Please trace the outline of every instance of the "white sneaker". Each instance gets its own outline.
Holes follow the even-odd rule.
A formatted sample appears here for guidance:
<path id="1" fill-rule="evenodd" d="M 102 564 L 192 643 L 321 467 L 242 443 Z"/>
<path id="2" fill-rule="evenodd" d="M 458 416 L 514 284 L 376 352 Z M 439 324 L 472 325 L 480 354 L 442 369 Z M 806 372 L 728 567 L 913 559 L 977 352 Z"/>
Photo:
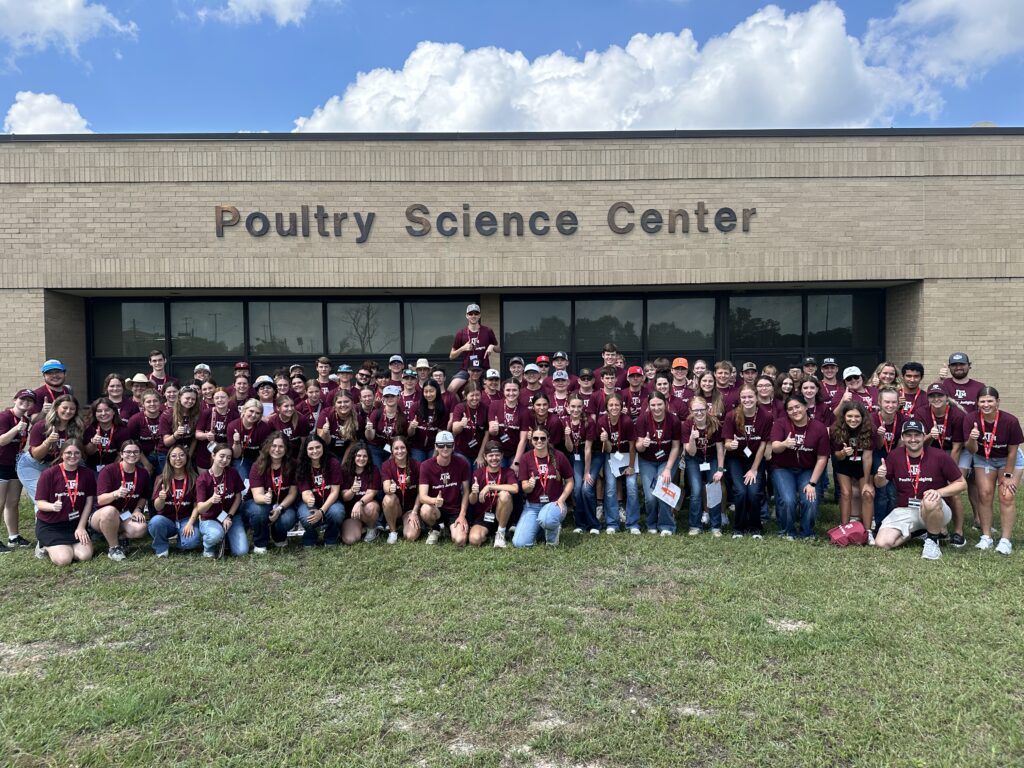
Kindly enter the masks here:
<path id="1" fill-rule="evenodd" d="M 267 554 L 267 548 L 263 547 L 258 547 L 254 546 L 251 552 L 255 555 L 263 555 Z"/>
<path id="2" fill-rule="evenodd" d="M 207 550 L 204 550 L 202 554 L 203 557 L 212 559 L 216 557 L 216 552 Z"/>
<path id="3" fill-rule="evenodd" d="M 641 530 L 638 528 L 630 528 L 628 532 L 632 535 L 641 535 Z"/>
<path id="4" fill-rule="evenodd" d="M 734 532 L 732 535 L 732 539 L 740 539 L 744 538 L 744 534 L 742 533 Z"/>
<path id="5" fill-rule="evenodd" d="M 305 531 L 300 522 L 295 524 L 292 529 L 287 532 L 287 537 L 296 537 L 303 536 Z"/>
<path id="6" fill-rule="evenodd" d="M 589 534 L 594 535 L 599 535 L 601 531 L 597 528 L 593 528 L 589 530 Z"/>
<path id="7" fill-rule="evenodd" d="M 692 537 L 700 535 L 701 529 L 694 527 L 688 528 L 688 535 Z"/>
<path id="8" fill-rule="evenodd" d="M 440 538 L 440 531 L 436 530 L 431 530 L 428 534 L 426 541 L 427 545 L 433 545 L 437 544 Z"/>
<path id="9" fill-rule="evenodd" d="M 1004 555 L 1011 555 L 1013 551 L 1013 547 L 1011 541 L 1006 538 L 1001 538 L 998 544 L 995 548 L 997 553 Z"/>
<path id="10" fill-rule="evenodd" d="M 941 553 L 938 541 L 929 538 L 924 540 L 924 547 L 922 553 L 922 559 L 933 560 L 937 560 L 941 558 Z"/>
<path id="11" fill-rule="evenodd" d="M 369 543 L 375 541 L 378 536 L 378 532 L 375 527 L 371 527 L 367 529 L 367 530 L 363 538 L 363 543 Z"/>
<path id="12" fill-rule="evenodd" d="M 710 525 L 710 514 L 706 511 L 702 513 L 701 520 L 702 525 Z"/>
<path id="13" fill-rule="evenodd" d="M 982 535 L 976 547 L 977 549 L 982 550 L 988 550 L 993 548 L 993 540 L 990 536 Z"/>
<path id="14" fill-rule="evenodd" d="M 166 551 L 157 553 L 156 552 L 156 557 L 159 558 L 167 558 L 169 555 L 169 550 Z"/>
<path id="15" fill-rule="evenodd" d="M 584 532 L 582 528 L 581 527 L 577 527 L 573 529 L 573 533 L 576 534 L 581 534 Z"/>
<path id="16" fill-rule="evenodd" d="M 505 532 L 499 530 L 495 532 L 494 545 L 493 543 L 494 548 L 506 548 L 506 536 Z"/>
<path id="17" fill-rule="evenodd" d="M 711 532 L 713 537 L 716 538 L 721 538 L 722 536 L 722 532 L 720 528 L 714 528 Z"/>
<path id="18" fill-rule="evenodd" d="M 399 534 L 395 531 L 391 531 L 388 535 L 386 542 L 389 545 L 398 543 L 399 538 Z"/>
<path id="19" fill-rule="evenodd" d="M 655 528 L 648 528 L 647 532 L 652 535 L 656 535 L 660 532 Z"/>
<path id="20" fill-rule="evenodd" d="M 659 533 L 660 537 L 671 537 L 673 534 L 673 532 L 668 530 L 663 530 Z"/>
<path id="21" fill-rule="evenodd" d="M 875 544 L 875 537 L 872 531 L 868 530 L 868 540 L 867 542 L 868 546 L 874 546 Z"/>
<path id="22" fill-rule="evenodd" d="M 35 558 L 42 560 L 48 559 L 48 555 L 46 549 L 37 543 L 35 549 Z"/>
<path id="23" fill-rule="evenodd" d="M 763 540 L 763 534 L 757 533 L 755 533 L 750 537 L 754 540 Z"/>
<path id="24" fill-rule="evenodd" d="M 605 533 L 609 535 L 617 534 L 619 530 L 615 527 L 610 526 L 605 529 Z"/>

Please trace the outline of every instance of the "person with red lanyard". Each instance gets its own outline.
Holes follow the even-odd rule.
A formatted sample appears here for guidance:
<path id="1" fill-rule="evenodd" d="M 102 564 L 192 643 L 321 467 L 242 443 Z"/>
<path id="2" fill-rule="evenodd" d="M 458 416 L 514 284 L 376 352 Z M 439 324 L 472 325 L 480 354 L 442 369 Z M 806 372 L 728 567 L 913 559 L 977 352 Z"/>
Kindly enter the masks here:
<path id="1" fill-rule="evenodd" d="M 308 381 L 304 374 L 297 373 L 290 373 L 291 390 L 290 394 L 297 408 L 305 401 Z M 318 396 L 319 403 L 319 387 L 317 384 Z"/>
<path id="2" fill-rule="evenodd" d="M 342 525 L 342 542 L 346 545 L 356 544 L 362 538 L 365 544 L 375 541 L 378 535 L 378 523 L 381 513 L 381 507 L 377 499 L 382 488 L 380 472 L 373 465 L 366 442 L 359 441 L 351 447 L 342 463 L 342 477 L 340 485 L 340 500 L 348 512 L 348 516 Z"/>
<path id="3" fill-rule="evenodd" d="M 529 407 L 530 419 L 529 423 L 531 428 L 544 427 L 549 435 L 549 444 L 552 450 L 564 451 L 564 428 L 561 420 L 554 414 L 550 412 L 550 402 L 547 393 L 538 393 L 533 397 Z"/>
<path id="4" fill-rule="evenodd" d="M 596 419 L 597 440 L 604 455 L 605 466 L 604 509 L 606 534 L 618 533 L 620 521 L 618 485 L 620 478 L 625 486 L 625 526 L 633 534 L 640 535 L 640 517 L 639 496 L 637 487 L 635 434 L 632 421 L 628 415 L 623 413 L 623 402 L 619 395 L 613 394 L 608 397 L 605 405 L 607 412 Z M 618 463 L 626 459 L 621 474 L 617 479 L 608 468 L 613 457 Z"/>
<path id="5" fill-rule="evenodd" d="M 422 524 L 431 529 L 427 538 L 427 544 L 432 545 L 438 543 L 441 534 L 440 525 L 446 526 L 453 542 L 459 546 L 467 544 L 469 529 L 467 516 L 469 499 L 469 484 L 472 473 L 470 466 L 463 458 L 454 454 L 454 435 L 444 430 L 436 438 L 436 455 L 421 464 L 418 491 L 418 515 Z"/>
<path id="6" fill-rule="evenodd" d="M 956 352 L 949 356 L 947 366 L 940 369 L 940 383 L 950 400 L 960 406 L 964 411 L 971 413 L 978 410 L 977 400 L 980 391 L 985 385 L 981 382 L 970 378 L 971 366 L 970 359 L 966 353 Z"/>
<path id="7" fill-rule="evenodd" d="M 92 470 L 82 464 L 82 448 L 78 440 L 67 440 L 60 449 L 59 462 L 42 473 L 35 488 L 36 524 L 36 558 L 49 559 L 54 565 L 66 566 L 75 561 L 85 562 L 93 557 L 93 548 L 87 526 L 95 500 L 96 478 Z"/>
<path id="8" fill-rule="evenodd" d="M 194 456 L 196 437 L 195 433 L 199 423 L 201 409 L 198 399 L 198 391 L 193 385 L 186 385 L 180 389 L 172 407 L 161 415 L 160 424 L 162 438 L 165 448 L 178 444 L 186 448 L 190 456 Z"/>
<path id="9" fill-rule="evenodd" d="M 688 536 L 696 536 L 701 533 L 707 489 L 710 483 L 720 483 L 723 477 L 725 451 L 719 418 L 712 409 L 709 402 L 699 395 L 695 395 L 690 401 L 690 416 L 680 427 L 680 437 L 683 447 L 683 464 L 689 490 L 688 523 Z M 722 519 L 721 500 L 715 504 L 708 502 L 707 521 L 715 538 L 720 538 L 722 534 Z M 650 531 L 650 512 L 648 518 L 648 528 Z"/>
<path id="10" fill-rule="evenodd" d="M 835 414 L 824 402 L 822 389 L 819 380 L 814 376 L 805 376 L 799 385 L 799 392 L 808 404 L 808 417 L 821 421 L 826 428 L 830 428 L 835 419 Z"/>
<path id="11" fill-rule="evenodd" d="M 0 508 L 2 508 L 7 532 L 6 544 L 0 542 L 0 553 L 10 552 L 14 548 L 31 546 L 31 542 L 21 536 L 19 522 L 19 504 L 22 486 L 17 474 L 17 462 L 28 443 L 31 415 L 36 396 L 32 389 L 21 389 L 14 395 L 12 407 L 0 413 Z"/>
<path id="12" fill-rule="evenodd" d="M 877 471 L 878 466 L 899 443 L 902 423 L 905 419 L 900 414 L 897 388 L 886 385 L 879 389 L 876 400 L 878 410 L 871 414 L 873 428 L 877 437 L 873 452 L 873 471 Z M 874 521 L 876 528 L 896 505 L 894 486 L 888 486 L 876 492 L 874 502 Z"/>
<path id="13" fill-rule="evenodd" d="M 129 436 L 127 428 L 121 419 L 115 404 L 105 397 L 100 397 L 93 405 L 93 414 L 92 423 L 87 427 L 83 436 L 86 458 L 86 462 L 94 471 L 99 472 L 108 464 L 117 460 L 119 452 L 118 447 Z"/>
<path id="14" fill-rule="evenodd" d="M 491 352 L 500 352 L 500 346 L 492 329 L 480 323 L 481 311 L 479 304 L 471 303 L 466 308 L 467 326 L 456 332 L 449 356 L 450 360 L 460 360 L 461 369 L 453 376 L 448 388 L 449 392 L 458 392 L 469 379 L 468 371 L 472 365 L 482 368 L 489 368 Z"/>
<path id="15" fill-rule="evenodd" d="M 843 382 L 839 381 L 837 377 L 839 369 L 835 357 L 824 357 L 820 368 L 822 396 L 825 405 L 834 412 L 839 403 L 845 389 Z"/>
<path id="16" fill-rule="evenodd" d="M 689 377 L 689 363 L 686 357 L 676 357 L 671 364 L 671 399 L 681 401 L 688 404 L 694 393 L 693 388 L 693 383 Z"/>
<path id="17" fill-rule="evenodd" d="M 502 467 L 502 447 L 495 441 L 488 441 L 484 453 L 485 464 L 475 470 L 470 489 L 469 543 L 473 546 L 482 546 L 493 533 L 495 548 L 505 548 L 507 544 L 506 538 L 507 528 L 513 509 L 513 496 L 519 492 L 519 485 L 511 469 Z"/>
<path id="18" fill-rule="evenodd" d="M 385 461 L 380 470 L 381 484 L 384 495 L 382 507 L 389 533 L 386 543 L 393 544 L 398 543 L 399 535 L 398 528 L 401 520 L 402 534 L 406 541 L 416 541 L 421 533 L 417 504 L 420 464 L 411 457 L 406 436 L 398 435 L 392 439 L 390 457 Z"/>
<path id="19" fill-rule="evenodd" d="M 819 503 L 817 485 L 826 466 L 830 452 L 830 442 L 827 429 L 819 421 L 808 419 L 806 402 L 798 395 L 790 395 L 785 402 L 786 416 L 775 420 L 771 431 L 772 465 L 771 471 L 776 498 L 776 506 L 783 537 L 790 541 L 796 538 L 813 539 Z M 798 529 L 796 518 L 798 497 L 801 511 Z"/>
<path id="20" fill-rule="evenodd" d="M 863 403 L 869 412 L 875 413 L 878 409 L 876 399 L 876 391 L 869 387 L 865 386 L 863 375 L 859 367 L 855 366 L 845 368 L 843 373 L 844 391 L 835 405 L 834 411 L 838 411 L 839 405 L 852 399 L 856 399 Z"/>
<path id="21" fill-rule="evenodd" d="M 593 443 L 597 437 L 596 424 L 585 415 L 582 400 L 578 395 L 571 395 L 568 404 L 568 414 L 559 421 L 563 431 L 564 450 L 571 461 L 573 473 L 573 495 L 575 526 L 574 533 L 580 534 L 586 531 L 594 535 L 600 534 L 600 522 L 597 516 L 597 479 L 604 464 L 604 453 L 599 449 L 593 452 Z"/>
<path id="22" fill-rule="evenodd" d="M 299 521 L 303 529 L 303 547 L 313 547 L 319 544 L 319 529 L 325 528 L 323 545 L 336 546 L 340 541 L 342 523 L 345 516 L 345 509 L 341 501 L 342 466 L 338 459 L 331 455 L 324 440 L 316 435 L 310 435 L 304 440 L 296 473 L 297 485 L 301 500 L 297 510 Z"/>
<path id="23" fill-rule="evenodd" d="M 725 465 L 731 484 L 730 497 L 735 505 L 735 516 L 733 524 L 733 538 L 741 538 L 748 534 L 757 539 L 763 538 L 763 528 L 760 514 L 764 489 L 764 453 L 770 438 L 772 419 L 770 415 L 758 407 L 756 391 L 753 385 L 745 382 L 738 390 L 739 406 L 728 414 L 722 424 L 722 439 L 725 450 Z"/>
<path id="24" fill-rule="evenodd" d="M 179 387 L 179 381 L 166 373 L 166 359 L 164 353 L 159 350 L 152 350 L 149 354 L 148 359 L 151 370 L 148 378 L 152 383 L 158 394 L 162 396 L 167 385 L 172 384 Z"/>
<path id="25" fill-rule="evenodd" d="M 140 406 L 133 398 L 126 396 L 125 385 L 119 374 L 111 373 L 104 378 L 103 393 L 116 407 L 123 422 L 127 423 L 131 417 L 140 411 Z"/>
<path id="26" fill-rule="evenodd" d="M 252 531 L 253 555 L 266 555 L 270 540 L 279 548 L 287 547 L 287 534 L 296 525 L 298 518 L 294 503 L 298 497 L 293 461 L 289 454 L 290 442 L 287 435 L 279 431 L 275 431 L 265 439 L 261 446 L 259 455 L 249 472 L 249 498 L 243 503 L 242 512 L 245 522 Z"/>
<path id="27" fill-rule="evenodd" d="M 301 401 L 296 403 L 296 410 L 306 421 L 309 427 L 309 434 L 315 431 L 320 414 L 326 401 L 322 396 L 319 384 L 314 380 L 306 382 L 305 389 L 305 397 Z"/>
<path id="28" fill-rule="evenodd" d="M 484 464 L 483 442 L 487 431 L 487 407 L 482 402 L 480 388 L 475 385 L 466 385 L 462 391 L 465 401 L 455 406 L 450 418 L 448 428 L 455 436 L 455 450 L 473 466 L 479 467 Z"/>
<path id="29" fill-rule="evenodd" d="M 734 409 L 738 403 L 738 388 L 734 385 L 733 380 L 735 369 L 731 362 L 725 360 L 716 362 L 713 373 L 716 388 L 722 399 L 722 409 L 721 418 L 726 413 Z"/>
<path id="30" fill-rule="evenodd" d="M 413 369 L 404 369 L 401 375 L 401 390 L 398 401 L 398 406 L 405 418 L 407 424 L 413 417 L 419 406 L 420 394 L 418 383 L 418 377 Z"/>
<path id="31" fill-rule="evenodd" d="M 234 459 L 233 466 L 239 476 L 247 479 L 252 466 L 258 457 L 261 445 L 274 430 L 262 419 L 262 405 L 257 399 L 250 399 L 241 406 L 239 418 L 228 423 L 227 430 Z"/>
<path id="32" fill-rule="evenodd" d="M 17 476 L 30 500 L 35 498 L 36 486 L 42 472 L 59 457 L 61 448 L 69 439 L 78 442 L 80 447 L 85 427 L 84 415 L 80 411 L 78 402 L 72 394 L 58 396 L 42 419 L 34 422 L 29 431 L 28 449 L 19 454 L 17 465 Z"/>
<path id="33" fill-rule="evenodd" d="M 40 369 L 43 377 L 43 385 L 34 390 L 35 401 L 32 414 L 33 423 L 42 420 L 51 409 L 58 396 L 73 394 L 71 387 L 65 383 L 66 377 L 66 366 L 60 361 L 53 358 L 44 362 Z"/>
<path id="34" fill-rule="evenodd" d="M 590 409 L 591 415 L 595 417 L 603 416 L 607 413 L 606 406 L 607 400 L 614 396 L 619 398 L 625 409 L 625 402 L 616 385 L 617 373 L 615 367 L 607 366 L 599 370 L 602 385 L 602 389 L 595 393 L 591 400 Z M 627 409 L 626 416 L 630 415 Z"/>
<path id="35" fill-rule="evenodd" d="M 561 370 L 557 370 L 552 373 L 552 378 L 549 407 L 550 412 L 560 419 L 564 419 L 567 414 L 567 407 L 570 397 L 569 376 L 568 372 Z"/>
<path id="36" fill-rule="evenodd" d="M 869 545 L 874 542 L 873 523 L 873 502 L 875 490 L 872 478 L 873 452 L 876 439 L 873 422 L 863 403 L 848 400 L 840 406 L 836 422 L 831 433 L 831 446 L 833 453 L 833 465 L 839 491 L 840 523 L 846 526 L 855 515 L 868 531 Z"/>
<path id="37" fill-rule="evenodd" d="M 908 362 L 902 366 L 901 373 L 902 385 L 899 389 L 899 403 L 901 415 L 906 418 L 914 418 L 920 420 L 922 414 L 928 409 L 927 396 L 920 387 L 925 373 L 923 364 L 916 362 Z"/>
<path id="38" fill-rule="evenodd" d="M 89 521 L 90 528 L 103 536 L 108 544 L 108 558 L 115 561 L 122 561 L 127 557 L 129 541 L 146 537 L 148 530 L 145 509 L 152 490 L 150 474 L 139 463 L 141 448 L 137 441 L 126 439 L 120 446 L 120 461 L 104 466 L 98 476 L 96 508 Z"/>
<path id="39" fill-rule="evenodd" d="M 197 521 L 203 545 L 203 556 L 208 558 L 223 557 L 226 540 L 233 555 L 240 556 L 248 553 L 248 541 L 243 520 L 238 515 L 244 488 L 242 479 L 232 466 L 233 450 L 224 444 L 218 444 L 215 448 L 210 471 L 199 475 L 196 484 L 196 502 L 186 533 L 194 529 Z"/>
<path id="40" fill-rule="evenodd" d="M 761 374 L 757 379 L 754 386 L 757 396 L 757 404 L 759 409 L 765 411 L 770 417 L 775 418 L 775 388 L 774 379 L 770 376 Z"/>
<path id="41" fill-rule="evenodd" d="M 963 423 L 966 415 L 963 410 L 949 402 L 946 392 L 937 381 L 927 387 L 927 408 L 919 412 L 919 420 L 924 424 L 926 432 L 925 437 L 926 444 L 944 451 L 958 464 L 963 450 Z M 949 543 L 956 548 L 962 548 L 967 542 L 963 534 L 964 520 L 964 509 L 960 496 L 952 496 L 947 501 L 952 510 L 952 531 L 949 536 Z M 961 468 L 962 475 L 968 473 L 969 469 Z"/>
<path id="42" fill-rule="evenodd" d="M 148 525 L 154 551 L 157 557 L 167 557 L 169 553 L 169 539 L 177 535 L 177 546 L 180 552 L 198 548 L 201 543 L 201 538 L 197 529 L 188 526 L 196 500 L 197 474 L 190 461 L 186 450 L 181 446 L 173 446 L 166 455 L 166 462 L 161 474 L 156 480 L 153 495 L 153 507 L 155 512 L 150 518 Z"/>
<path id="43" fill-rule="evenodd" d="M 142 404 L 142 410 L 136 414 L 128 421 L 127 430 L 128 437 L 137 441 L 143 451 L 140 462 L 153 478 L 163 471 L 167 450 L 163 444 L 160 428 L 161 400 L 155 389 L 149 389 L 143 397 Z"/>
<path id="44" fill-rule="evenodd" d="M 349 392 L 338 390 L 333 395 L 330 409 L 322 408 L 318 421 L 316 434 L 329 446 L 331 454 L 340 461 L 344 456 L 349 446 L 359 437 L 361 430 L 361 420 L 353 406 L 353 401 Z M 368 418 L 363 429 L 371 423 Z M 392 399 L 392 411 L 396 401 Z M 396 398 L 398 388 L 394 387 Z M 301 449 L 299 458 L 301 461 Z"/>
<path id="45" fill-rule="evenodd" d="M 329 358 L 325 356 L 317 357 L 315 366 L 317 374 L 314 380 L 321 393 L 321 399 L 325 402 L 329 402 L 333 393 L 338 387 L 338 383 L 330 378 L 333 369 L 332 364 Z"/>
<path id="46" fill-rule="evenodd" d="M 295 403 L 290 395 L 279 395 L 275 401 L 276 411 L 267 422 L 269 427 L 274 431 L 281 431 L 289 442 L 289 457 L 297 457 L 303 440 L 311 431 L 308 425 L 308 421 L 298 413 Z"/>
<path id="47" fill-rule="evenodd" d="M 501 445 L 503 456 L 502 467 L 511 467 L 519 477 L 519 461 L 526 447 L 529 429 L 532 422 L 532 416 L 526 407 L 520 403 L 520 391 L 518 383 L 510 379 L 503 384 L 504 401 L 490 404 L 487 415 L 489 436 Z"/>
<path id="48" fill-rule="evenodd" d="M 250 399 L 254 395 L 248 375 L 236 375 L 233 384 L 229 389 L 236 408 L 241 404 Z"/>
<path id="49" fill-rule="evenodd" d="M 592 409 L 592 404 L 595 400 L 596 394 L 594 387 L 595 382 L 594 373 L 591 368 L 582 368 L 579 373 L 579 385 L 576 394 L 582 399 L 584 406 L 584 412 L 592 421 L 596 419 L 596 414 Z"/>
<path id="50" fill-rule="evenodd" d="M 628 386 L 621 390 L 620 394 L 622 398 L 625 412 L 636 423 L 644 408 L 644 401 L 652 392 L 646 387 L 643 369 L 639 366 L 633 365 L 626 372 Z"/>
<path id="51" fill-rule="evenodd" d="M 211 465 L 213 446 L 219 443 L 230 444 L 231 441 L 227 429 L 229 423 L 239 418 L 237 408 L 225 388 L 219 387 L 214 390 L 212 398 L 212 406 L 200 414 L 195 433 L 197 444 L 194 456 L 196 468 L 202 470 L 208 470 Z"/>
<path id="52" fill-rule="evenodd" d="M 567 458 L 562 452 L 551 450 L 549 436 L 544 426 L 532 430 L 530 439 L 534 449 L 523 455 L 520 474 L 522 491 L 526 496 L 523 510 L 513 536 L 513 546 L 518 548 L 534 546 L 542 529 L 546 544 L 556 547 L 559 543 L 561 526 L 567 512 L 566 502 L 573 490 L 574 484 L 572 468 Z"/>
<path id="53" fill-rule="evenodd" d="M 387 457 L 391 441 L 396 435 L 408 435 L 408 422 L 398 404 L 401 391 L 399 387 L 393 384 L 385 386 L 382 395 L 382 405 L 372 413 L 365 426 L 364 433 L 371 454 L 371 458 L 375 467 L 381 467 Z"/>
<path id="54" fill-rule="evenodd" d="M 719 420 L 723 419 L 726 411 L 726 402 L 721 390 L 718 388 L 715 374 L 709 370 L 697 377 L 697 386 L 694 395 L 703 398 L 709 407 L 709 412 L 714 414 Z"/>
<path id="55" fill-rule="evenodd" d="M 978 411 L 965 417 L 962 428 L 964 448 L 974 456 L 972 464 L 977 485 L 979 503 L 976 509 L 982 533 L 977 548 L 983 550 L 993 549 L 992 527 L 994 499 L 998 490 L 1000 512 L 1000 527 L 1002 536 L 995 548 L 998 553 L 1009 556 L 1013 550 L 1011 540 L 1015 519 L 1015 498 L 1017 487 L 1014 475 L 1018 447 L 1024 442 L 1024 438 L 1019 421 L 1014 415 L 999 408 L 999 392 L 993 387 L 986 386 L 977 391 Z"/>
<path id="56" fill-rule="evenodd" d="M 657 392 L 649 396 L 648 410 L 644 411 L 634 423 L 639 470 L 645 498 L 647 531 L 669 537 L 675 532 L 676 526 L 673 507 L 653 495 L 658 483 L 664 485 L 670 483 L 680 454 L 681 426 L 678 418 L 668 410 L 668 405 L 664 396 Z"/>
<path id="57" fill-rule="evenodd" d="M 477 389 L 480 393 L 480 400 L 486 410 L 491 402 L 500 402 L 502 398 L 501 385 L 501 376 L 499 371 L 495 369 L 488 369 L 485 374 L 483 387 Z M 460 392 L 464 400 L 466 397 L 466 391 Z M 455 406 L 454 404 L 451 409 L 454 410 Z"/>
<path id="58" fill-rule="evenodd" d="M 535 396 L 542 393 L 546 394 L 546 389 L 543 385 L 542 380 L 542 371 L 538 364 L 532 363 L 525 366 L 523 376 L 525 383 L 520 387 L 519 394 L 520 403 L 524 406 L 529 407 Z"/>
<path id="59" fill-rule="evenodd" d="M 875 538 L 875 545 L 882 549 L 893 549 L 907 542 L 915 531 L 927 530 L 922 555 L 923 559 L 936 560 L 941 557 L 939 542 L 942 536 L 942 531 L 952 519 L 952 511 L 946 500 L 966 490 L 966 482 L 952 458 L 938 448 L 925 445 L 925 428 L 923 423 L 912 418 L 902 425 L 902 445 L 892 451 L 888 461 L 879 466 L 874 476 L 874 486 L 879 490 L 891 484 L 895 487 L 896 506 L 881 524 Z"/>
<path id="60" fill-rule="evenodd" d="M 449 415 L 442 394 L 443 390 L 434 380 L 428 379 L 424 385 L 421 395 L 411 419 L 408 421 L 407 433 L 410 438 L 410 446 L 414 458 L 421 463 L 433 455 L 436 435 L 448 427 Z"/>

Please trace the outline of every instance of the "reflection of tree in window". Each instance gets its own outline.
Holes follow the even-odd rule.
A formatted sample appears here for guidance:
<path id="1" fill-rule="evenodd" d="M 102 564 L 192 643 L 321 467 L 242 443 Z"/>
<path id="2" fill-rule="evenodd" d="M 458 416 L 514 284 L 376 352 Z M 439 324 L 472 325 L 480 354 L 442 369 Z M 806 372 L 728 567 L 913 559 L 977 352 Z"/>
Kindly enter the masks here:
<path id="1" fill-rule="evenodd" d="M 654 349 L 669 349 L 690 350 L 711 347 L 713 343 L 713 335 L 699 330 L 681 328 L 672 322 L 651 323 L 648 328 L 649 348 Z"/>
<path id="2" fill-rule="evenodd" d="M 334 312 L 340 312 L 342 325 L 346 326 L 347 332 L 337 343 L 335 351 L 340 354 L 357 352 L 368 354 L 379 354 L 397 349 L 399 342 L 397 329 L 387 328 L 382 333 L 382 306 L 371 303 L 347 305 L 343 308 L 337 308 Z"/>
<path id="3" fill-rule="evenodd" d="M 569 336 L 569 326 L 562 318 L 555 316 L 538 318 L 535 325 L 522 330 L 505 334 L 505 344 L 508 351 L 551 348 L 551 352 L 558 351 L 552 348 L 559 346 L 564 347 Z"/>
<path id="4" fill-rule="evenodd" d="M 746 307 L 731 307 L 730 312 L 730 333 L 735 347 L 758 347 L 792 345 L 800 345 L 800 338 L 798 334 L 782 334 L 782 323 L 778 319 L 763 317 L 754 317 L 751 310 Z"/>
<path id="5" fill-rule="evenodd" d="M 614 316 L 606 315 L 595 319 L 577 318 L 576 333 L 579 348 L 589 350 L 600 349 L 606 342 L 614 342 L 621 350 L 636 350 L 640 348 L 640 335 L 633 321 L 623 321 Z"/>

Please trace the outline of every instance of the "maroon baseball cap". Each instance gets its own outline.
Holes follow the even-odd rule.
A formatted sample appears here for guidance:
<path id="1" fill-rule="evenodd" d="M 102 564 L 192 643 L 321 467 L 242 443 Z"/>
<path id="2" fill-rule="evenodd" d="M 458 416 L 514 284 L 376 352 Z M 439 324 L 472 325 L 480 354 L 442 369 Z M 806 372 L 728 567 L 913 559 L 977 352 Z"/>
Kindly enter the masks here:
<path id="1" fill-rule="evenodd" d="M 928 386 L 926 395 L 930 395 L 934 394 L 945 395 L 947 394 L 939 382 L 935 382 Z"/>
<path id="2" fill-rule="evenodd" d="M 234 370 L 248 370 L 250 366 L 247 362 L 243 361 L 235 362 Z"/>
<path id="3" fill-rule="evenodd" d="M 26 388 L 18 391 L 14 397 L 14 399 L 30 399 L 36 402 L 36 395 L 34 391 Z"/>

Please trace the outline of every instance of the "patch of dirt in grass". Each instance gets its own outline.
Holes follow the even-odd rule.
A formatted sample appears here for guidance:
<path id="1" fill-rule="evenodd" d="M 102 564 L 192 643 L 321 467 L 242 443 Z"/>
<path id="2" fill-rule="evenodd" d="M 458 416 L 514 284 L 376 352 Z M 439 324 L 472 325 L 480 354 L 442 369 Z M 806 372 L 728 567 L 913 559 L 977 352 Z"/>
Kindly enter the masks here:
<path id="1" fill-rule="evenodd" d="M 542 709 L 537 715 L 537 719 L 532 721 L 528 725 L 528 730 L 535 732 L 544 732 L 557 730 L 572 725 L 551 710 Z"/>
<path id="2" fill-rule="evenodd" d="M 700 719 L 712 717 L 716 712 L 712 709 L 707 709 L 695 704 L 689 704 L 687 705 L 681 705 L 672 707 L 671 712 L 680 717 Z"/>
<path id="3" fill-rule="evenodd" d="M 472 755 L 479 751 L 483 748 L 461 737 L 457 737 L 447 744 L 449 752 L 456 755 Z"/>
<path id="4" fill-rule="evenodd" d="M 56 641 L 40 641 L 22 644 L 0 642 L 0 676 L 26 673 L 43 678 L 45 664 L 50 660 L 71 656 L 98 648 L 111 649 L 115 650 L 129 648 L 146 653 L 151 652 L 157 647 L 157 643 L 150 641 L 140 643 L 138 640 L 118 641 L 108 641 L 101 638 L 89 643 L 71 643 Z"/>
<path id="5" fill-rule="evenodd" d="M 782 618 L 784 619 L 767 619 L 769 626 L 777 631 L 787 633 L 806 632 L 813 631 L 815 625 L 813 623 L 797 620 Z"/>

